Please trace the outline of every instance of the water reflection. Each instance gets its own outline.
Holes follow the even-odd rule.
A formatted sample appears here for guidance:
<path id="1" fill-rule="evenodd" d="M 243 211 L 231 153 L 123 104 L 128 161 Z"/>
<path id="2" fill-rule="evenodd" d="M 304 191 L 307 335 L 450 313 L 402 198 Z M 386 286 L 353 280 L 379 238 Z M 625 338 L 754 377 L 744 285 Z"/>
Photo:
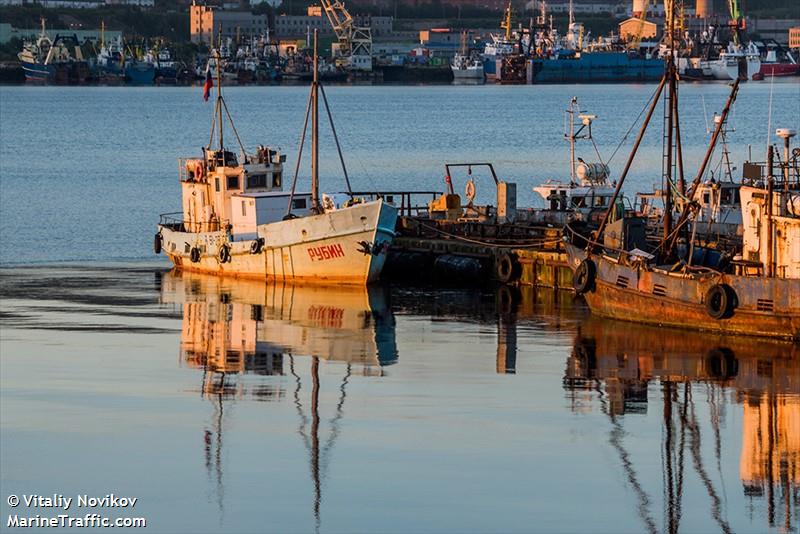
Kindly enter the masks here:
<path id="1" fill-rule="evenodd" d="M 332 449 L 339 434 L 347 394 L 346 390 L 355 365 L 364 376 L 382 376 L 384 367 L 397 362 L 394 317 L 386 301 L 386 291 L 381 288 L 325 288 L 279 285 L 237 280 L 173 271 L 163 277 L 161 285 L 161 302 L 182 305 L 183 320 L 180 344 L 180 364 L 203 371 L 201 395 L 212 402 L 213 410 L 210 427 L 204 431 L 205 467 L 215 485 L 215 495 L 221 519 L 224 513 L 223 454 L 224 415 L 227 401 L 242 398 L 271 401 L 283 399 L 287 394 L 281 381 L 268 381 L 268 377 L 291 375 L 293 383 L 291 395 L 299 418 L 298 433 L 309 455 L 309 465 L 314 492 L 313 513 L 317 532 L 321 523 L 322 484 Z M 320 359 L 343 364 L 333 417 L 327 421 L 329 430 L 327 438 L 321 440 L 320 395 Z M 303 402 L 303 381 L 297 367 L 304 365 L 295 356 L 311 356 L 301 360 L 309 363 L 310 387 L 308 407 Z M 246 385 L 244 375 L 264 376 L 265 381 Z"/>
<path id="2" fill-rule="evenodd" d="M 681 523 L 687 462 L 691 464 L 711 503 L 709 512 L 721 531 L 731 532 L 725 508 L 724 480 L 721 458 L 723 446 L 721 428 L 726 425 L 726 392 L 732 392 L 733 401 L 742 407 L 741 455 L 739 472 L 744 494 L 749 498 L 752 509 L 765 505 L 768 525 L 790 533 L 796 527 L 800 493 L 800 349 L 797 345 L 745 338 L 689 333 L 589 318 L 581 323 L 567 364 L 563 382 L 574 412 L 588 412 L 595 397 L 610 421 L 608 441 L 618 456 L 628 483 L 637 497 L 637 510 L 644 527 L 652 533 L 660 530 L 654 517 L 654 498 L 646 491 L 624 442 L 628 434 L 623 425 L 624 415 L 647 414 L 652 382 L 658 381 L 663 409 L 661 451 L 664 504 L 664 530 L 677 533 Z M 709 433 L 702 425 L 696 400 L 701 394 L 708 406 Z M 704 456 L 703 438 L 712 440 L 713 460 Z"/>

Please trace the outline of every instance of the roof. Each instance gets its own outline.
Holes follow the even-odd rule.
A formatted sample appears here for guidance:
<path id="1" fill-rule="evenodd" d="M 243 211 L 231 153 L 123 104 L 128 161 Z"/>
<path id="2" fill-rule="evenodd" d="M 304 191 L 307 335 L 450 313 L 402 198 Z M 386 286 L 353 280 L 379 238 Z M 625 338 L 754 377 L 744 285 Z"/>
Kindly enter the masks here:
<path id="1" fill-rule="evenodd" d="M 266 191 L 262 192 L 252 192 L 238 193 L 231 195 L 236 197 L 255 198 L 283 197 L 288 197 L 291 193 L 290 191 Z M 294 197 L 309 196 L 312 194 L 309 192 L 295 192 Z"/>

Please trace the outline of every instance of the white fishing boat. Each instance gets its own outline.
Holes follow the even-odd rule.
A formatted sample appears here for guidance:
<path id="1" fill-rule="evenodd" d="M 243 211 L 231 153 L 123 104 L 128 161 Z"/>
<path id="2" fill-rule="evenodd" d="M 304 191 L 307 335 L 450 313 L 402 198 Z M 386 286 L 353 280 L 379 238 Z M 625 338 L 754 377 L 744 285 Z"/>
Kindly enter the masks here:
<path id="1" fill-rule="evenodd" d="M 575 96 L 566 111 L 565 122 L 567 127 L 563 138 L 569 142 L 570 150 L 570 178 L 568 182 L 550 179 L 532 189 L 545 200 L 548 207 L 540 212 L 545 221 L 565 224 L 569 221 L 579 220 L 589 222 L 593 213 L 599 213 L 606 210 L 614 196 L 614 185 L 609 182 L 609 166 L 601 162 L 588 163 L 576 155 L 576 141 L 585 139 L 593 142 L 591 127 L 597 116 L 581 112 Z"/>
<path id="2" fill-rule="evenodd" d="M 726 50 L 721 52 L 718 59 L 706 61 L 704 67 L 708 68 L 711 74 L 715 79 L 722 80 L 733 80 L 737 79 L 748 80 L 752 80 L 754 75 L 759 74 L 761 67 L 761 60 L 759 52 L 756 46 L 751 42 L 745 47 L 739 44 L 731 42 Z"/>
<path id="3" fill-rule="evenodd" d="M 451 64 L 453 74 L 455 81 L 469 81 L 482 82 L 485 78 L 483 61 L 478 57 L 468 55 L 456 54 Z"/>
<path id="4" fill-rule="evenodd" d="M 179 166 L 183 201 L 182 213 L 162 215 L 154 243 L 156 253 L 164 251 L 176 267 L 184 270 L 258 279 L 363 285 L 379 278 L 393 235 L 398 211 L 381 199 L 365 202 L 351 196 L 338 204 L 326 194 L 320 201 L 318 169 L 318 107 L 320 91 L 327 107 L 324 90 L 317 81 L 315 53 L 314 74 L 303 133 L 304 140 L 310 112 L 312 119 L 311 193 L 296 192 L 297 175 L 303 148 L 301 143 L 293 184 L 289 192 L 283 189 L 283 163 L 286 157 L 272 148 L 259 146 L 254 153 L 247 153 L 234 127 L 218 83 L 216 108 L 212 130 L 217 126 L 218 147 L 212 149 L 213 135 L 201 158 L 182 159 Z M 242 151 L 238 155 L 226 149 L 223 142 L 223 121 L 226 115 Z"/>
<path id="5" fill-rule="evenodd" d="M 455 55 L 451 63 L 451 68 L 455 82 L 483 82 L 485 77 L 483 61 L 477 53 L 470 53 L 467 42 L 468 40 L 468 34 L 465 30 L 461 35 L 461 44 L 459 52 Z"/>

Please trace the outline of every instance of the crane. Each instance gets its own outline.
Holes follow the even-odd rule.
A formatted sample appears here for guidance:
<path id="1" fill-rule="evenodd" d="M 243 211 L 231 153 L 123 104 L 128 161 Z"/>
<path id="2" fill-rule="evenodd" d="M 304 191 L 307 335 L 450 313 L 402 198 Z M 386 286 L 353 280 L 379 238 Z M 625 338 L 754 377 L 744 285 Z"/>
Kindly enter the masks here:
<path id="1" fill-rule="evenodd" d="M 739 0 L 728 0 L 728 4 L 731 20 L 729 24 L 735 45 L 740 45 L 740 32 L 745 29 L 745 22 L 742 17 L 739 4 Z"/>
<path id="2" fill-rule="evenodd" d="M 336 35 L 338 40 L 333 46 L 333 53 L 336 66 L 349 70 L 372 71 L 372 38 L 370 26 L 358 26 L 346 8 L 342 0 L 321 0 L 322 5 Z"/>

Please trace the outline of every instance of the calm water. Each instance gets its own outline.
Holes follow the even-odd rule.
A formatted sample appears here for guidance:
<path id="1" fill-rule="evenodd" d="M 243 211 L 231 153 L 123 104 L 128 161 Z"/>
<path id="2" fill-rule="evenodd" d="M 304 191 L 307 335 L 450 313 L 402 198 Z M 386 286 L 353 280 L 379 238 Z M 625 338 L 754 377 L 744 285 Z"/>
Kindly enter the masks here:
<path id="1" fill-rule="evenodd" d="M 203 103 L 200 88 L 0 87 L 0 233 L 3 237 L 0 264 L 76 260 L 142 259 L 150 256 L 151 242 L 158 213 L 180 211 L 177 157 L 198 155 L 208 140 L 213 103 Z M 563 112 L 574 94 L 585 109 L 599 116 L 593 130 L 602 158 L 607 161 L 652 94 L 656 85 L 370 87 L 329 87 L 327 91 L 355 189 L 443 190 L 444 162 L 493 161 L 502 179 L 518 182 L 518 205 L 529 206 L 536 202 L 531 187 L 547 179 L 568 177 L 568 150 L 563 138 Z M 242 140 L 250 150 L 259 144 L 281 147 L 287 154 L 287 169 L 293 169 L 307 95 L 305 87 L 245 87 L 227 89 L 228 102 Z M 707 145 L 706 118 L 721 110 L 729 91 L 727 84 L 687 84 L 682 86 L 682 130 L 687 173 L 697 168 Z M 765 153 L 770 83 L 746 83 L 742 86 L 731 122 L 737 131 L 730 134 L 732 159 L 739 166 L 752 144 L 755 156 Z M 659 111 L 630 177 L 629 192 L 650 189 L 660 179 L 661 123 Z M 773 84 L 773 126 L 800 128 L 800 82 Z M 322 156 L 323 190 L 340 191 L 345 188 L 332 140 L 324 128 Z M 615 175 L 619 174 L 635 137 L 635 130 L 610 162 Z M 477 176 L 478 201 L 488 201 L 493 193 L 486 176 Z M 578 153 L 588 160 L 596 161 L 594 150 L 589 144 Z M 461 190 L 466 177 L 453 176 Z M 303 167 L 303 183 L 307 185 L 308 163 Z"/>
<path id="2" fill-rule="evenodd" d="M 153 532 L 454 532 L 797 532 L 800 509 L 800 352 L 799 346 L 654 329 L 590 318 L 584 304 L 568 293 L 439 290 L 387 286 L 363 290 L 293 288 L 172 273 L 149 249 L 158 213 L 180 209 L 176 157 L 196 154 L 207 141 L 211 105 L 202 103 L 199 88 L 0 88 L 0 523 L 6 529 L 9 495 L 119 495 L 139 498 L 134 510 L 96 509 L 108 517 L 144 517 Z M 573 94 L 598 118 L 594 130 L 600 152 L 607 160 L 655 88 L 651 85 L 621 86 L 465 87 L 329 87 L 328 91 L 355 188 L 441 189 L 444 162 L 489 160 L 504 178 L 518 182 L 521 205 L 533 204 L 532 185 L 567 173 L 561 114 Z M 287 87 L 229 88 L 228 101 L 244 143 L 280 145 L 292 167 L 307 89 Z M 743 85 L 734 114 L 730 148 L 737 166 L 746 157 L 748 144 L 763 153 L 770 84 Z M 725 84 L 683 85 L 684 149 L 689 170 L 696 167 L 707 139 L 703 109 L 720 110 L 728 93 Z M 632 174 L 631 189 L 649 188 L 659 173 L 660 141 L 657 119 Z M 773 85 L 774 126 L 800 126 L 800 83 Z M 344 188 L 329 138 L 322 136 L 326 190 Z M 19 507 L 13 513 L 53 517 L 58 511 Z M 624 147 L 611 162 L 618 171 L 627 155 Z M 479 197 L 491 192 L 478 181 Z"/>
<path id="3" fill-rule="evenodd" d="M 146 517 L 153 531 L 490 532 L 797 532 L 800 503 L 800 359 L 797 346 L 693 335 L 589 319 L 586 310 L 567 293 L 524 291 L 511 306 L 507 295 L 459 291 L 422 292 L 399 288 L 346 291 L 271 286 L 195 275 L 177 275 L 142 265 L 11 269 L 2 270 L 3 325 L 0 392 L 3 519 L 8 516 L 7 494 L 124 494 L 140 498 L 133 517 Z"/>

